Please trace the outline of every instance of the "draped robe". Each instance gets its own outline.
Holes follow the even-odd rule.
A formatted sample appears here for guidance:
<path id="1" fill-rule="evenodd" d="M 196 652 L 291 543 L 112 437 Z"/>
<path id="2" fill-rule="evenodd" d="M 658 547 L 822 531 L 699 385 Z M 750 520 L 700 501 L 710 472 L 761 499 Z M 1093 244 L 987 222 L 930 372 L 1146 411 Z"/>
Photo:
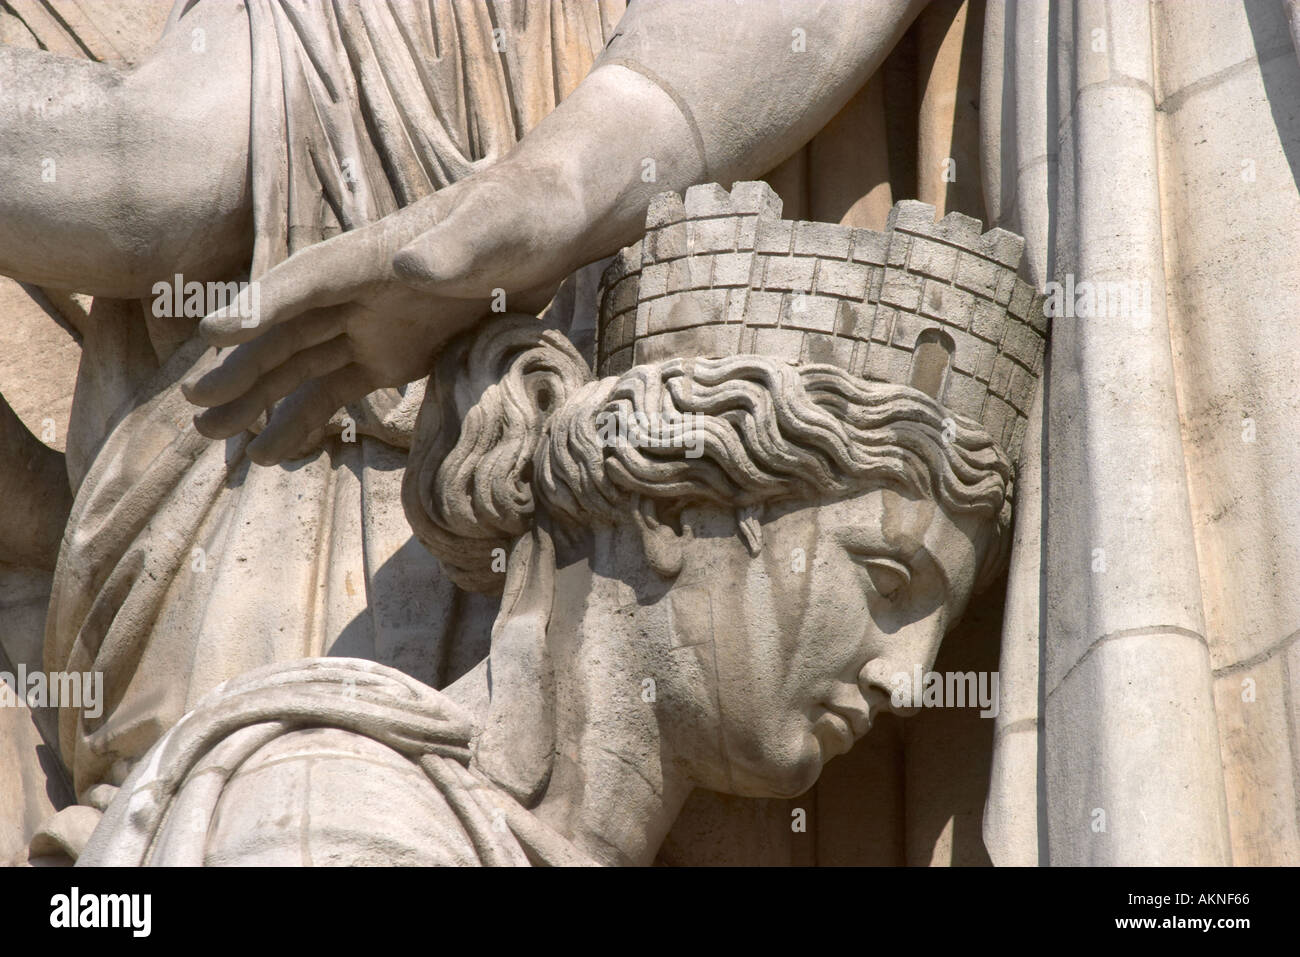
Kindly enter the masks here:
<path id="1" fill-rule="evenodd" d="M 1020 465 L 1017 536 L 1008 590 L 974 607 L 940 654 L 949 665 L 977 659 L 1001 633 L 1002 704 L 995 729 L 936 712 L 910 719 L 905 732 L 888 721 L 826 772 L 813 797 L 813 841 L 792 839 L 786 809 L 702 796 L 664 850 L 669 859 L 835 860 L 845 852 L 860 861 L 1043 863 L 1294 863 L 1300 858 L 1296 767 L 1300 765 L 1295 696 L 1300 538 L 1294 417 L 1300 237 L 1298 15 L 1283 0 L 1199 4 L 994 1 L 932 6 L 905 40 L 907 47 L 824 131 L 772 176 L 790 216 L 871 224 L 892 199 L 911 195 L 1025 234 L 1028 278 L 1148 283 L 1153 307 L 1145 322 L 1065 320 L 1054 327 L 1037 431 Z M 121 676 L 109 722 L 122 722 L 131 693 L 151 707 L 170 679 L 178 682 L 161 711 L 173 719 L 226 672 L 283 656 L 285 649 L 258 649 L 226 661 L 239 643 L 222 622 L 212 623 L 212 662 L 194 645 L 195 668 L 154 679 L 146 654 L 120 665 L 81 588 L 124 609 L 103 577 L 66 583 L 51 612 L 52 667 L 100 661 Z M 84 783 L 105 771 L 75 720 L 64 754 L 86 753 Z M 373 618 L 384 606 L 370 593 L 370 611 L 313 613 L 311 629 L 339 631 L 319 622 Z M 142 435 L 181 431 L 180 409 L 161 404 Z M 92 564 L 102 568 L 129 552 L 147 515 Z M 691 817 L 723 821 L 722 837 L 692 845 Z M 145 610 L 128 634 L 147 637 L 159 612 Z M 294 654 L 318 653 L 327 642 L 314 638 L 295 643 Z M 136 755 L 166 722 L 161 720 L 126 749 Z M 943 159 L 956 159 L 955 183 L 935 173 Z M 282 617 L 300 629 L 302 606 L 290 604 Z M 148 693 L 128 687 L 134 674 L 150 674 Z M 346 578 L 323 589 L 334 597 L 348 594 Z M 147 577 L 146 548 L 130 586 Z M 219 480 L 199 493 L 228 496 Z M 104 492 L 99 509 L 107 514 L 117 500 Z M 379 409 L 376 430 L 397 420 Z"/>
<path id="2" fill-rule="evenodd" d="M 365 864 L 436 866 L 572 866 L 592 863 L 581 851 L 525 809 L 471 763 L 472 716 L 447 696 L 393 668 L 353 658 L 317 658 L 266 666 L 219 684 L 173 727 L 134 769 L 77 863 L 81 866 L 147 866 Z"/>
<path id="3" fill-rule="evenodd" d="M 494 602 L 458 593 L 409 533 L 399 500 L 402 468 L 422 385 L 379 391 L 347 410 L 357 441 L 347 441 L 348 419 L 337 415 L 319 450 L 272 468 L 255 465 L 244 455 L 249 433 L 218 443 L 198 435 L 178 383 L 202 360 L 205 347 L 193 326 L 126 316 L 104 355 L 86 354 L 82 369 L 117 363 L 130 340 L 143 355 L 134 387 L 118 386 L 120 406 L 70 460 L 79 487 L 56 571 L 47 622 L 46 669 L 104 672 L 106 703 L 98 719 L 69 708 L 60 713 L 60 747 L 81 799 L 98 784 L 116 785 L 159 737 L 221 681 L 263 665 L 321 655 L 361 657 L 392 665 L 431 685 L 442 685 L 482 657 Z M 253 280 L 300 248 L 372 221 L 497 160 L 585 76 L 621 11 L 621 3 L 443 0 L 430 4 L 248 0 L 253 58 L 251 164 L 255 234 Z M 571 287 L 592 282 L 579 275 L 558 302 L 578 337 L 586 320 Z M 191 2 L 175 8 L 167 29 L 182 29 Z M 452 621 L 459 622 L 457 643 L 443 640 Z"/>

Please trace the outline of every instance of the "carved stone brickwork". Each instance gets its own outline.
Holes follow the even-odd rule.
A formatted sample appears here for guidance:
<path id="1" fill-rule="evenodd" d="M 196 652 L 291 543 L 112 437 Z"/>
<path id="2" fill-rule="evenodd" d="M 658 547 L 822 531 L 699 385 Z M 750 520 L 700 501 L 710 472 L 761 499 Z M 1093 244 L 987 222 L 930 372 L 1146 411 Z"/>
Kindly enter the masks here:
<path id="1" fill-rule="evenodd" d="M 979 422 L 1016 458 L 1022 443 L 1030 404 L 1041 369 L 1047 323 L 1032 287 L 1016 276 L 1024 245 L 1022 238 L 998 228 L 983 232 L 979 220 L 952 212 L 936 223 L 934 207 L 914 200 L 895 204 L 884 233 L 826 223 L 782 221 L 780 200 L 765 182 L 736 183 L 730 194 L 716 183 L 688 189 L 684 202 L 675 194 L 660 195 L 648 210 L 646 238 L 621 252 L 605 273 L 596 356 L 600 375 L 621 374 L 633 365 L 683 355 L 776 354 L 794 361 L 831 363 L 870 380 L 919 385 L 918 343 L 932 339 L 948 353 L 947 367 L 936 380 L 936 398 L 954 412 Z"/>

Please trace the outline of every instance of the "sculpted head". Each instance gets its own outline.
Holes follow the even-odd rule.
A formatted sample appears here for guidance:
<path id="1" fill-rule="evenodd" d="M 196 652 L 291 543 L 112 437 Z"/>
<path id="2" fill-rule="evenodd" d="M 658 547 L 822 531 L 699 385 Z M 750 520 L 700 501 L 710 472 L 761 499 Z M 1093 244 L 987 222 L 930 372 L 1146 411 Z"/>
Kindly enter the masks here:
<path id="1" fill-rule="evenodd" d="M 595 382 L 567 339 L 531 318 L 509 317 L 450 347 L 431 380 L 404 495 L 412 525 L 457 582 L 468 588 L 506 590 L 493 647 L 514 620 L 546 618 L 544 657 L 555 678 L 551 696 L 581 711 L 591 734 L 605 721 L 653 722 L 659 746 L 696 786 L 749 796 L 790 796 L 811 787 L 826 760 L 847 750 L 888 704 L 891 676 L 932 665 L 941 637 L 999 565 L 1011 477 L 1010 462 L 988 435 L 913 388 L 864 381 L 832 366 L 800 366 L 764 356 L 668 360 Z"/>

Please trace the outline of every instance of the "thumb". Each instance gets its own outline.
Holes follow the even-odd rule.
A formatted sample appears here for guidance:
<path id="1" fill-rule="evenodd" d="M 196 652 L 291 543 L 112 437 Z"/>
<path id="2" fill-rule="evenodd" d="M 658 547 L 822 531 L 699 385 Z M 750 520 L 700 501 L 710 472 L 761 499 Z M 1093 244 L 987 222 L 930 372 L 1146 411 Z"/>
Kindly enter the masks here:
<path id="1" fill-rule="evenodd" d="M 516 292 L 558 280 L 569 270 L 564 267 L 569 245 L 559 240 L 569 226 L 562 211 L 569 205 L 561 201 L 562 192 L 525 175 L 526 171 L 493 168 L 462 181 L 445 192 L 452 205 L 447 216 L 403 246 L 393 258 L 392 267 L 400 281 L 420 291 L 455 298 L 482 299 L 499 291 Z"/>
<path id="2" fill-rule="evenodd" d="M 418 236 L 395 254 L 392 263 L 394 273 L 400 281 L 419 291 L 457 298 L 480 298 L 491 293 L 491 286 L 481 290 L 471 277 L 477 264 L 477 253 L 482 253 L 482 240 L 474 236 L 465 229 L 458 227 L 454 216 Z"/>

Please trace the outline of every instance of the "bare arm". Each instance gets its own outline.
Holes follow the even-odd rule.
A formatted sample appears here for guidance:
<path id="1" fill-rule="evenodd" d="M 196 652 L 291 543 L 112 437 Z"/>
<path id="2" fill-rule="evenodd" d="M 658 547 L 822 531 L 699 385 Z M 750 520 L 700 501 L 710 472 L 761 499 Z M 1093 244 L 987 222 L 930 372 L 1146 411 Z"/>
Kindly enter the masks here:
<path id="1" fill-rule="evenodd" d="M 155 280 L 178 271 L 199 279 L 220 277 L 248 258 L 251 245 L 251 203 L 247 180 L 250 65 L 248 21 L 242 7 L 228 3 L 204 3 L 183 19 L 137 70 L 125 72 L 103 64 L 10 47 L 0 47 L 0 226 L 0 272 L 26 282 L 114 297 L 146 296 Z M 195 49 L 193 29 L 203 29 L 202 53 Z"/>
<path id="2" fill-rule="evenodd" d="M 646 206 L 655 194 L 713 180 L 724 184 L 759 176 L 793 153 L 825 125 L 877 69 L 928 0 L 817 0 L 795 3 L 770 0 L 701 3 L 696 0 L 636 0 L 589 77 L 496 168 L 483 177 L 550 194 L 549 209 L 488 237 L 482 224 L 502 221 L 506 202 L 530 211 L 537 205 L 499 187 L 480 190 L 454 209 L 442 224 L 413 243 L 397 258 L 397 273 L 415 284 L 447 295 L 479 296 L 501 281 L 503 261 L 516 268 L 512 284 L 518 288 L 558 278 L 635 240 L 643 229 Z M 502 240 L 504 248 L 486 249 L 485 238 Z M 647 182 L 648 163 L 653 163 L 654 179 Z M 563 250 L 563 256 L 546 256 L 546 250 Z"/>
<path id="3" fill-rule="evenodd" d="M 502 161 L 373 224 L 304 249 L 273 269 L 260 282 L 260 318 L 250 327 L 236 314 L 207 316 L 202 329 L 214 345 L 235 346 L 185 386 L 191 402 L 208 408 L 195 421 L 201 432 L 219 439 L 249 427 L 263 411 L 283 398 L 248 454 L 261 463 L 290 456 L 335 410 L 382 385 L 400 385 L 425 374 L 442 343 L 487 315 L 495 290 L 505 290 L 512 310 L 534 311 L 566 274 L 635 240 L 642 232 L 647 204 L 659 192 L 760 175 L 801 146 L 837 112 L 883 61 L 926 0 L 807 0 L 745 0 L 636 0 L 591 74 Z"/>

